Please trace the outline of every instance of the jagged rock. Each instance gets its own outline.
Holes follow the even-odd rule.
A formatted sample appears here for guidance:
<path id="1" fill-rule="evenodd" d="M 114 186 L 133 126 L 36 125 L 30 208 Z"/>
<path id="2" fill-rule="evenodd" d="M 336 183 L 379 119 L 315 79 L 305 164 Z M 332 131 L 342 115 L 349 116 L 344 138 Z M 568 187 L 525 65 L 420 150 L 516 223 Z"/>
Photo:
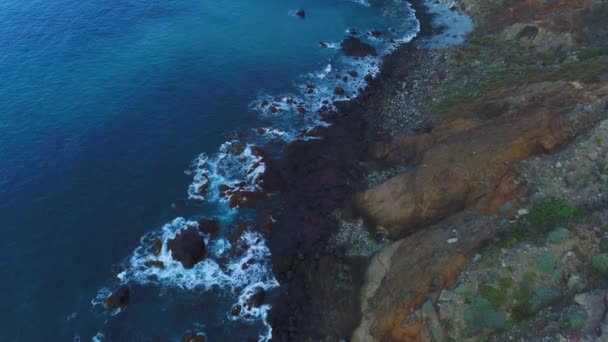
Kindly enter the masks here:
<path id="1" fill-rule="evenodd" d="M 206 342 L 206 338 L 204 334 L 198 333 L 185 333 L 182 337 L 182 342 Z"/>
<path id="2" fill-rule="evenodd" d="M 120 308 L 123 308 L 127 306 L 130 300 L 130 292 L 128 286 L 122 285 L 115 290 L 105 299 L 104 303 L 107 308 L 112 310 Z"/>
<path id="3" fill-rule="evenodd" d="M 179 231 L 174 238 L 167 241 L 167 246 L 171 253 L 173 259 L 182 263 L 183 266 L 188 269 L 194 267 L 194 265 L 204 259 L 207 254 L 207 249 L 205 244 L 197 229 L 193 227 L 189 227 Z"/>
<path id="4" fill-rule="evenodd" d="M 263 287 L 257 286 L 251 292 L 246 300 L 245 299 L 244 305 L 249 309 L 261 306 L 264 301 L 265 297 L 265 291 Z"/>
<path id="5" fill-rule="evenodd" d="M 158 255 L 161 253 L 162 249 L 162 242 L 160 239 L 156 239 L 154 242 L 152 247 L 154 255 Z"/>
<path id="6" fill-rule="evenodd" d="M 468 220 L 466 216 L 455 216 L 438 225 L 417 233 L 388 245 L 373 257 L 366 270 L 365 281 L 360 293 L 361 317 L 359 325 L 353 334 L 352 341 L 360 342 L 367 341 L 418 341 L 423 327 L 418 324 L 408 325 L 403 323 L 412 310 L 425 302 L 429 293 L 452 284 L 461 270 L 469 261 L 467 256 L 495 234 L 498 228 L 494 225 L 475 227 L 464 224 Z M 444 242 L 453 234 L 452 229 L 455 225 L 461 228 L 462 237 L 457 244 L 445 246 Z"/>
<path id="7" fill-rule="evenodd" d="M 353 37 L 348 37 L 341 42 L 341 47 L 344 52 L 347 56 L 358 57 L 363 57 L 371 55 L 376 56 L 377 54 L 376 49 L 372 46 L 366 43 L 362 42 L 359 38 Z"/>
<path id="8" fill-rule="evenodd" d="M 213 218 L 211 219 L 202 217 L 197 220 L 199 229 L 202 233 L 213 235 L 220 231 L 220 227 L 219 222 L 218 220 Z"/>

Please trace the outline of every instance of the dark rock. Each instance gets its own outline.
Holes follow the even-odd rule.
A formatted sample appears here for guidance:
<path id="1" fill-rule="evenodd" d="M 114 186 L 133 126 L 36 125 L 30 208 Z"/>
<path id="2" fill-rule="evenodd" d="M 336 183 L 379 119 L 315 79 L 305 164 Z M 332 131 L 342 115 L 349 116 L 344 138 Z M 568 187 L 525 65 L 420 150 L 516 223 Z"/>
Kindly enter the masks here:
<path id="1" fill-rule="evenodd" d="M 236 223 L 235 227 L 234 227 L 229 236 L 229 240 L 232 244 L 233 243 L 237 242 L 241 237 L 245 231 L 253 226 L 253 222 L 242 221 L 237 223 Z"/>
<path id="2" fill-rule="evenodd" d="M 130 298 L 130 292 L 128 286 L 122 285 L 115 290 L 106 298 L 104 303 L 107 308 L 112 310 L 125 307 L 128 305 Z"/>
<path id="3" fill-rule="evenodd" d="M 372 36 L 377 38 L 381 36 L 382 34 L 383 33 L 379 30 L 373 30 L 368 33 L 368 34 Z"/>
<path id="4" fill-rule="evenodd" d="M 338 86 L 339 87 L 335 87 L 334 92 L 335 95 L 344 95 L 345 91 L 343 88 Z"/>
<path id="5" fill-rule="evenodd" d="M 354 37 L 348 37 L 341 42 L 341 47 L 344 52 L 347 56 L 356 57 L 364 57 L 369 55 L 376 56 L 377 54 L 376 49 L 372 46 L 368 44 L 363 42 L 359 39 Z"/>
<path id="6" fill-rule="evenodd" d="M 233 306 L 230 313 L 233 316 L 239 316 L 241 312 L 241 306 L 237 304 Z"/>
<path id="7" fill-rule="evenodd" d="M 303 10 L 298 10 L 296 13 L 297 16 L 301 18 L 305 18 L 305 11 Z"/>
<path id="8" fill-rule="evenodd" d="M 178 232 L 175 238 L 168 240 L 167 246 L 171 253 L 174 260 L 181 262 L 184 267 L 188 269 L 193 267 L 197 263 L 205 258 L 207 254 L 207 249 L 202 238 L 194 227 L 189 227 Z"/>
<path id="9" fill-rule="evenodd" d="M 245 300 L 244 305 L 249 309 L 261 306 L 265 298 L 265 290 L 261 287 L 258 286 L 253 289 L 252 292 L 249 297 Z"/>
<path id="10" fill-rule="evenodd" d="M 204 334 L 198 333 L 185 333 L 182 337 L 182 342 L 206 342 L 206 338 Z"/>
<path id="11" fill-rule="evenodd" d="M 531 40 L 535 38 L 538 34 L 539 30 L 536 26 L 532 25 L 527 25 L 522 29 L 518 32 L 515 38 L 517 39 L 526 38 Z"/>
<path id="12" fill-rule="evenodd" d="M 368 83 L 369 83 L 373 80 L 373 76 L 370 74 L 366 74 L 364 78 L 364 80 Z"/>
<path id="13" fill-rule="evenodd" d="M 162 269 L 166 268 L 163 262 L 159 260 L 151 260 L 147 262 L 146 261 L 146 266 L 150 267 L 154 267 Z"/>
<path id="14" fill-rule="evenodd" d="M 152 246 L 154 255 L 159 255 L 162 249 L 162 242 L 160 239 L 156 239 L 154 242 L 153 247 Z"/>
<path id="15" fill-rule="evenodd" d="M 356 78 L 358 75 L 357 71 L 353 70 L 349 71 L 348 72 L 348 73 L 351 77 Z"/>
<path id="16" fill-rule="evenodd" d="M 204 233 L 212 235 L 216 234 L 220 229 L 220 226 L 218 220 L 205 218 L 204 217 L 198 219 L 198 223 L 199 229 L 202 233 Z"/>
<path id="17" fill-rule="evenodd" d="M 298 107 L 297 108 L 298 113 L 303 114 L 307 113 L 306 112 L 306 109 L 303 107 L 300 106 Z"/>

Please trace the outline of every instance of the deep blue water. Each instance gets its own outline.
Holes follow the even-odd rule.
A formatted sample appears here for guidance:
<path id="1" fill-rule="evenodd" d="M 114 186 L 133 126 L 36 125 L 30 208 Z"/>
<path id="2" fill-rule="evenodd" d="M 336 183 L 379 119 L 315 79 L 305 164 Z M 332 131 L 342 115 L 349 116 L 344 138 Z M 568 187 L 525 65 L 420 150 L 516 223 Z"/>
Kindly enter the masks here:
<path id="1" fill-rule="evenodd" d="M 2 220 L 2 239 L 0 243 L 0 292 L 4 297 L 0 305 L 0 341 L 89 340 L 99 332 L 126 340 L 177 339 L 186 328 L 203 331 L 213 340 L 238 340 L 259 335 L 263 327 L 259 322 L 229 321 L 224 317 L 234 299 L 216 287 L 200 294 L 172 288 L 171 282 L 141 286 L 132 293 L 132 304 L 114 317 L 91 304 L 102 288 L 116 286 L 116 270 L 140 243 L 141 237 L 183 214 L 171 206 L 188 197 L 186 190 L 193 178 L 183 173 L 200 152 L 212 156 L 226 139 L 224 132 L 261 126 L 273 126 L 273 120 L 249 109 L 250 103 L 262 94 L 285 94 L 295 90 L 294 84 L 302 74 L 323 71 L 329 62 L 339 65 L 340 50 L 319 48 L 319 41 L 340 42 L 346 29 L 399 28 L 395 36 L 414 30 L 406 3 L 372 3 L 371 7 L 344 0 L 225 0 L 111 0 L 107 1 L 73 0 L 0 0 L 0 216 Z M 308 11 L 305 21 L 288 13 L 301 7 Z M 287 115 L 275 122 L 285 130 L 292 123 Z M 404 15 L 387 17 L 385 9 L 395 7 Z"/>

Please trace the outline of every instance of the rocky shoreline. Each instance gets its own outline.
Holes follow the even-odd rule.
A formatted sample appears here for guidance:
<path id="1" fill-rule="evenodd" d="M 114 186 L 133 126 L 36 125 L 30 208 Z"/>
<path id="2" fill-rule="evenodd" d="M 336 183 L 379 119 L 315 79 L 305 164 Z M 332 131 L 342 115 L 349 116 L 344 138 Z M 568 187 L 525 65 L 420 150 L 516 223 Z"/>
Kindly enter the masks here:
<path id="1" fill-rule="evenodd" d="M 450 5 L 472 16 L 476 29 L 464 45 L 445 49 L 417 49 L 419 38 L 388 57 L 379 76 L 355 101 L 341 104 L 332 126 L 314 132 L 323 139 L 290 144 L 282 170 L 288 185 L 286 195 L 288 209 L 272 232 L 273 266 L 284 286 L 269 316 L 274 340 L 372 341 L 527 340 L 601 341 L 608 333 L 604 312 L 587 303 L 608 293 L 603 242 L 607 217 L 605 171 L 608 155 L 604 153 L 603 129 L 608 115 L 608 23 L 608 4 L 602 0 L 570 1 L 521 0 L 510 1 L 461 0 Z M 422 37 L 435 35 L 428 13 L 418 10 L 423 26 Z"/>
<path id="2" fill-rule="evenodd" d="M 274 226 L 270 246 L 272 253 L 274 270 L 282 284 L 283 291 L 276 300 L 269 315 L 269 321 L 273 329 L 273 339 L 278 341 L 320 339 L 329 341 L 348 340 L 359 322 L 359 289 L 363 282 L 367 258 L 362 256 L 349 256 L 345 248 L 331 243 L 342 222 L 342 218 L 351 218 L 350 203 L 352 196 L 368 186 L 366 179 L 370 171 L 368 149 L 378 137 L 378 128 L 373 124 L 390 123 L 388 119 L 377 119 L 370 116 L 376 108 L 381 108 L 385 101 L 393 97 L 384 95 L 394 89 L 399 79 L 403 80 L 402 72 L 417 73 L 412 78 L 420 78 L 432 71 L 436 55 L 435 50 L 418 50 L 418 41 L 441 32 L 441 28 L 431 25 L 432 15 L 425 10 L 424 1 L 412 1 L 421 25 L 421 31 L 415 40 L 403 46 L 386 58 L 379 76 L 370 82 L 367 88 L 353 101 L 337 103 L 338 112 L 327 120 L 333 124 L 328 127 L 318 128 L 313 134 L 321 139 L 295 142 L 289 145 L 285 153 L 285 160 L 280 167 L 288 190 L 284 194 L 287 209 Z M 430 87 L 425 90 L 420 89 L 416 91 L 420 103 L 407 101 L 409 108 L 422 105 L 422 100 L 430 91 Z M 423 121 L 408 122 L 407 128 L 413 131 L 424 130 L 427 123 Z M 401 118 L 410 117 L 409 112 L 400 114 Z"/>

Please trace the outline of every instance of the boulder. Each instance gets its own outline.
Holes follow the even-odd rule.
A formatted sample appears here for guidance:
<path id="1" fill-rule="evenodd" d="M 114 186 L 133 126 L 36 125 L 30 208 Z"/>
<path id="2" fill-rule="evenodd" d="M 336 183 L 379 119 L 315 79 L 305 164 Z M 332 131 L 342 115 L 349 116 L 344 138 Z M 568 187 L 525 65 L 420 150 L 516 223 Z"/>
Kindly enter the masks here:
<path id="1" fill-rule="evenodd" d="M 207 234 L 213 235 L 220 231 L 220 225 L 217 219 L 211 218 L 213 219 L 209 219 L 203 217 L 198 219 L 198 227 L 200 232 Z"/>
<path id="2" fill-rule="evenodd" d="M 343 95 L 345 94 L 345 90 L 341 87 L 337 86 L 339 87 L 335 87 L 334 92 L 335 95 Z"/>
<path id="3" fill-rule="evenodd" d="M 207 255 L 207 248 L 197 229 L 193 227 L 188 227 L 178 232 L 174 238 L 167 241 L 167 246 L 171 253 L 173 259 L 182 263 L 183 267 L 188 269 L 192 268 L 197 263 L 204 259 Z"/>
<path id="4" fill-rule="evenodd" d="M 152 245 L 154 255 L 158 255 L 157 256 L 161 253 L 162 249 L 162 242 L 160 239 L 156 239 L 153 244 L 153 247 Z"/>
<path id="5" fill-rule="evenodd" d="M 105 299 L 104 303 L 107 308 L 112 310 L 125 307 L 128 305 L 130 298 L 130 292 L 128 286 L 122 285 L 115 290 Z"/>
<path id="6" fill-rule="evenodd" d="M 187 332 L 189 333 L 185 333 L 182 337 L 182 342 L 206 342 L 206 338 L 204 334 L 200 333 Z"/>
<path id="7" fill-rule="evenodd" d="M 301 9 L 297 11 L 296 14 L 297 16 L 301 18 L 305 18 L 305 14 L 306 15 L 304 10 L 302 9 Z"/>
<path id="8" fill-rule="evenodd" d="M 251 292 L 245 301 L 244 304 L 248 309 L 255 308 L 261 306 L 265 298 L 265 291 L 263 287 L 257 286 L 251 290 Z"/>
<path id="9" fill-rule="evenodd" d="M 341 42 L 341 47 L 344 52 L 347 56 L 355 57 L 376 56 L 377 52 L 374 47 L 366 43 L 362 42 L 359 38 L 353 37 L 348 37 Z"/>

